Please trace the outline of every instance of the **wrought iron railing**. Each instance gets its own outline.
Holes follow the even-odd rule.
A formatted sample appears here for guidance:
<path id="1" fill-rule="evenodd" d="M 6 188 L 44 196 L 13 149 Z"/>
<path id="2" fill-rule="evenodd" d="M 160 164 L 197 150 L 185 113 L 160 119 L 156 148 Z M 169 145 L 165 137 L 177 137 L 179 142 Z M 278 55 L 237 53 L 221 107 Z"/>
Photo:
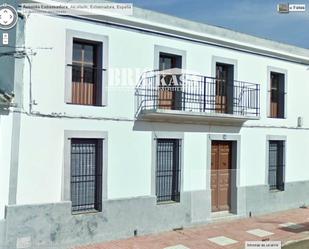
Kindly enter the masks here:
<path id="1" fill-rule="evenodd" d="M 214 114 L 218 113 L 225 114 L 231 114 L 237 116 L 259 117 L 260 113 L 260 85 L 247 82 L 232 80 L 226 80 L 188 73 L 174 74 L 163 74 L 159 71 L 149 71 L 142 75 L 136 89 L 135 95 L 136 99 L 136 116 L 145 111 L 153 111 L 161 109 Z"/>

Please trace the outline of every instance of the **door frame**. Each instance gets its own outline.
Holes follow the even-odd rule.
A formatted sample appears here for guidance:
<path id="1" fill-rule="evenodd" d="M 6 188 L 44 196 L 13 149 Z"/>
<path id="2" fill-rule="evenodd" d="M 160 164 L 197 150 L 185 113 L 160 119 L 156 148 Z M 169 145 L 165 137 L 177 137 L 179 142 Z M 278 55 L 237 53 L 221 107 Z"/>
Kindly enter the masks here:
<path id="1" fill-rule="evenodd" d="M 220 175 L 219 169 L 215 169 L 215 174 L 218 175 L 214 178 L 217 178 L 216 185 L 215 183 L 217 191 L 213 191 L 216 192 L 217 202 L 214 206 L 219 209 L 217 210 L 213 210 L 214 203 L 213 202 L 212 197 L 214 196 L 211 196 L 212 212 L 215 212 L 226 211 L 230 212 L 231 208 L 232 192 L 232 183 L 233 171 L 228 174 L 229 175 L 228 186 L 228 199 L 226 200 L 229 208 L 225 210 L 220 210 L 220 199 L 221 193 L 220 195 L 221 183 L 220 185 L 221 179 L 217 177 Z M 219 162 L 215 165 L 219 166 L 220 165 L 220 154 L 221 150 L 220 149 L 220 145 L 228 145 L 229 149 L 228 156 L 228 164 L 229 168 L 227 169 L 229 170 L 233 169 L 233 141 L 221 140 L 212 140 L 211 147 L 212 151 L 214 146 L 218 146 L 217 156 L 219 157 L 214 160 L 218 159 Z M 211 160 L 211 171 L 210 175 L 211 179 L 210 184 L 212 188 L 213 175 L 212 159 L 212 157 Z M 213 192 L 211 188 L 211 195 L 212 193 Z"/>
<path id="2" fill-rule="evenodd" d="M 181 50 L 170 47 L 163 46 L 157 45 L 155 45 L 154 48 L 154 60 L 153 69 L 155 70 L 159 70 L 159 67 L 160 53 L 163 53 L 177 55 L 182 57 L 182 69 L 186 70 L 186 52 L 185 50 Z"/>
<path id="3" fill-rule="evenodd" d="M 154 60 L 153 69 L 155 70 L 159 70 L 160 58 L 160 53 L 173 55 L 180 56 L 181 58 L 181 68 L 182 70 L 186 70 L 186 52 L 185 50 L 181 50 L 170 47 L 155 45 L 154 48 Z M 160 103 L 154 103 L 156 105 Z"/>
<path id="4" fill-rule="evenodd" d="M 238 61 L 234 59 L 224 57 L 216 56 L 212 56 L 211 70 L 211 74 L 213 78 L 216 78 L 216 69 L 217 64 L 224 64 L 233 66 L 233 80 L 236 81 L 238 80 Z M 228 109 L 228 112 L 226 113 L 233 113 L 233 107 L 232 109 Z M 232 93 L 231 98 L 231 103 L 229 104 L 232 104 L 233 98 L 234 93 Z M 215 108 L 216 102 L 214 98 L 214 110 Z M 214 89 L 215 91 L 216 84 L 214 84 Z"/>
<path id="5" fill-rule="evenodd" d="M 233 114 L 234 88 L 234 65 L 232 64 L 223 63 L 219 62 L 216 62 L 216 74 L 215 79 L 216 77 L 215 84 L 215 108 L 216 112 L 220 113 Z M 226 76 L 225 82 L 220 84 L 220 80 L 223 80 L 218 77 L 218 67 L 222 67 L 223 70 L 223 67 L 226 71 Z M 221 85 L 221 90 L 224 85 L 225 93 L 224 95 L 220 94 L 217 94 L 217 91 L 220 85 Z M 220 107 L 218 111 L 217 107 L 218 103 Z"/>
<path id="6" fill-rule="evenodd" d="M 232 174 L 231 185 L 230 213 L 237 214 L 237 215 L 241 214 L 245 214 L 246 210 L 245 209 L 246 206 L 245 201 L 245 195 L 244 188 L 240 188 L 240 157 L 241 139 L 241 135 L 227 134 L 209 134 L 207 138 L 207 159 L 206 182 L 206 189 L 208 190 L 210 197 L 209 207 L 210 213 L 212 213 L 211 192 L 211 157 L 212 141 L 232 141 L 232 152 L 231 159 L 232 169 L 235 169 Z"/>
<path id="7" fill-rule="evenodd" d="M 234 59 L 226 58 L 227 57 L 212 56 L 212 60 L 211 71 L 212 77 L 216 77 L 216 64 L 226 64 L 233 65 L 234 67 L 234 80 L 238 80 L 238 61 Z"/>
<path id="8" fill-rule="evenodd" d="M 288 71 L 287 69 L 270 66 L 267 66 L 267 91 L 266 95 L 267 99 L 267 117 L 271 116 L 270 115 L 270 103 L 271 103 L 270 99 L 271 81 L 271 72 L 277 73 L 284 74 L 284 87 L 285 91 L 284 98 L 284 115 L 283 119 L 286 119 L 287 117 L 288 112 L 287 107 L 288 95 L 287 91 L 288 87 Z"/>
<path id="9" fill-rule="evenodd" d="M 159 87 L 160 90 L 163 89 L 163 92 L 159 91 L 158 93 L 159 97 L 159 101 L 158 105 L 160 109 L 181 110 L 182 98 L 182 92 L 181 90 L 179 91 L 175 89 L 175 91 L 171 91 L 167 89 L 164 90 L 165 86 L 161 87 Z M 165 69 L 161 69 L 161 58 L 167 58 L 171 59 L 172 63 L 171 67 L 167 69 L 178 68 L 182 68 L 182 56 L 176 54 L 172 54 L 163 52 L 159 52 L 159 70 L 161 71 L 167 70 Z M 161 96 L 163 96 L 163 100 L 162 101 Z M 166 81 L 169 78 L 165 78 Z M 161 81 L 161 76 L 160 79 Z M 180 102 L 179 100 L 180 97 Z"/>

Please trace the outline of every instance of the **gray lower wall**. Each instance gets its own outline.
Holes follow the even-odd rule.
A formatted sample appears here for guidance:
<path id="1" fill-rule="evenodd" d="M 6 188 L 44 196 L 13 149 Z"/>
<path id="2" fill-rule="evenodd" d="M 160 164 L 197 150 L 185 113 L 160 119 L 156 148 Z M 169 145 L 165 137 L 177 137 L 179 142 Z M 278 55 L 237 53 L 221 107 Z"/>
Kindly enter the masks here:
<path id="1" fill-rule="evenodd" d="M 2 248 L 4 244 L 5 239 L 5 235 L 6 221 L 4 220 L 0 220 L 0 248 Z"/>
<path id="2" fill-rule="evenodd" d="M 251 211 L 252 215 L 256 215 L 273 212 L 294 208 L 300 207 L 304 205 L 309 205 L 309 181 L 304 181 L 298 182 L 285 183 L 285 191 L 269 191 L 269 187 L 266 185 L 247 187 L 245 192 L 246 208 L 247 216 Z"/>
<path id="3" fill-rule="evenodd" d="M 66 249 L 73 245 L 86 244 L 130 237 L 134 236 L 134 229 L 140 235 L 155 233 L 198 224 L 211 222 L 211 191 L 206 191 L 182 192 L 180 203 L 166 204 L 157 204 L 155 196 L 139 197 L 127 199 L 107 200 L 103 202 L 103 211 L 99 213 L 92 213 L 76 215 L 71 215 L 71 202 L 63 202 L 52 204 L 30 205 L 16 205 L 8 206 L 6 210 L 6 226 L 4 221 L 0 221 L 0 241 L 6 230 L 5 242 L 0 249 L 33 248 L 45 249 L 49 248 Z M 309 182 L 302 182 L 287 183 L 283 192 L 272 192 L 268 190 L 268 186 L 254 186 L 238 188 L 234 208 L 238 216 L 249 215 L 250 211 L 254 215 L 295 208 L 309 204 Z"/>
<path id="4" fill-rule="evenodd" d="M 163 204 L 157 204 L 154 196 L 115 200 L 103 201 L 103 209 L 101 213 L 94 213 L 75 215 L 71 215 L 71 202 L 64 202 L 53 204 L 31 205 L 20 205 L 8 206 L 6 212 L 7 230 L 6 245 L 2 248 L 9 249 L 13 249 L 17 248 L 16 243 L 25 248 L 68 248 L 73 245 L 98 242 L 122 238 L 126 238 L 134 236 L 134 230 L 137 230 L 138 235 L 154 233 L 192 225 L 192 223 L 206 223 L 210 211 L 207 207 L 209 193 L 208 195 L 206 191 L 199 191 L 195 192 L 185 192 L 181 194 L 181 203 Z"/>

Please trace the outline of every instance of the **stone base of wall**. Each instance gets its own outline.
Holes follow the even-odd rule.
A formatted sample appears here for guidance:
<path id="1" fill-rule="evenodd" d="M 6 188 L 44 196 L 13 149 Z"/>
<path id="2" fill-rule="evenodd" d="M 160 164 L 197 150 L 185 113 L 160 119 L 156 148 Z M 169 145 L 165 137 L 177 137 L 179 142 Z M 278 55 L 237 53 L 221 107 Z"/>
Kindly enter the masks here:
<path id="1" fill-rule="evenodd" d="M 0 249 L 4 248 L 2 249 L 6 248 L 3 246 L 5 242 L 6 228 L 6 221 L 4 220 L 0 220 Z"/>
<path id="2" fill-rule="evenodd" d="M 246 197 L 245 195 L 246 203 L 246 212 L 248 216 L 250 211 L 252 215 L 258 215 L 273 212 L 294 208 L 298 208 L 304 205 L 309 205 L 309 181 L 304 181 L 300 182 L 296 182 L 286 183 L 284 191 L 269 191 L 269 186 L 256 186 L 246 187 Z"/>
<path id="3" fill-rule="evenodd" d="M 73 245 L 85 244 L 130 237 L 134 236 L 134 230 L 139 235 L 161 232 L 192 225 L 192 223 L 207 223 L 210 211 L 207 207 L 209 203 L 208 195 L 210 196 L 207 191 L 196 191 L 194 192 L 185 192 L 181 194 L 181 203 L 157 204 L 155 196 L 115 200 L 108 200 L 103 202 L 103 210 L 99 213 L 91 213 L 75 215 L 71 214 L 71 202 L 64 202 L 52 204 L 32 205 L 22 205 L 8 206 L 6 211 L 7 233 L 4 249 L 27 248 L 53 248 L 57 249 L 68 248 Z"/>
<path id="4" fill-rule="evenodd" d="M 155 196 L 139 197 L 135 198 L 103 201 L 103 212 L 71 215 L 71 202 L 63 202 L 51 204 L 31 205 L 22 205 L 6 206 L 6 220 L 0 223 L 0 243 L 2 233 L 4 238 L 1 249 L 31 248 L 50 249 L 66 249 L 74 245 L 79 245 L 132 237 L 135 230 L 138 235 L 142 235 L 166 231 L 183 227 L 189 227 L 198 224 L 205 224 L 211 222 L 211 191 L 182 192 L 180 203 L 162 204 L 157 204 Z M 237 199 L 232 211 L 239 216 L 256 215 L 294 208 L 309 204 L 308 182 L 296 182 L 286 184 L 285 191 L 277 192 L 269 191 L 267 186 L 254 186 L 237 188 L 237 193 L 232 197 Z"/>

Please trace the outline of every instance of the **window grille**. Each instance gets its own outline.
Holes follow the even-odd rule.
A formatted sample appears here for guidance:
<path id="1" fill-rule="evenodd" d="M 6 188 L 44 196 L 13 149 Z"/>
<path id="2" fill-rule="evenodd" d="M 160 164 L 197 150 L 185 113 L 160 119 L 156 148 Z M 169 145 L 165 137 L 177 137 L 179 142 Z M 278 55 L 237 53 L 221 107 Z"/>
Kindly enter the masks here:
<path id="1" fill-rule="evenodd" d="M 102 139 L 71 139 L 71 190 L 72 212 L 92 211 L 101 211 L 102 207 Z"/>
<path id="2" fill-rule="evenodd" d="M 279 190 L 283 191 L 284 189 L 284 169 L 285 165 L 284 160 L 284 155 L 285 145 L 284 141 L 269 141 L 269 186 L 270 190 Z"/>
<path id="3" fill-rule="evenodd" d="M 157 147 L 156 178 L 156 194 L 158 202 L 172 201 L 179 202 L 180 200 L 180 173 L 179 146 L 179 140 L 175 139 L 157 139 Z"/>

